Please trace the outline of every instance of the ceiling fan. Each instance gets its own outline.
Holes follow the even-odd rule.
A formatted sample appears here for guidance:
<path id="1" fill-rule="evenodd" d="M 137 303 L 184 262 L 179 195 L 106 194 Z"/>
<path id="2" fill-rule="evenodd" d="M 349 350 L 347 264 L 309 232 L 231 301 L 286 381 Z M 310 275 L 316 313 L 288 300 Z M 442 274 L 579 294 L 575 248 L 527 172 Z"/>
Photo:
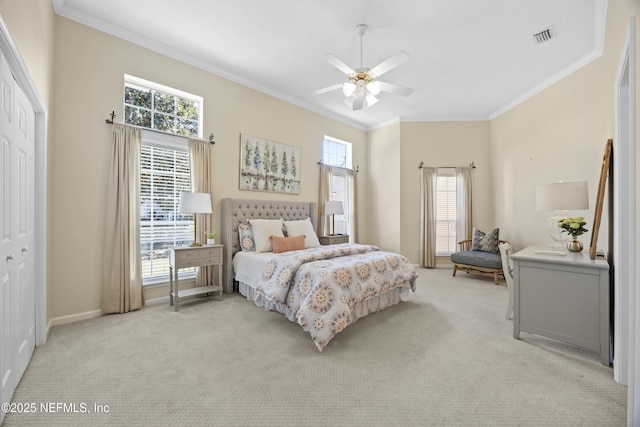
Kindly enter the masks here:
<path id="1" fill-rule="evenodd" d="M 381 63 L 371 69 L 363 67 L 362 62 L 362 47 L 363 37 L 368 28 L 366 24 L 360 24 L 356 28 L 360 37 L 361 52 L 360 63 L 360 67 L 354 70 L 333 54 L 324 55 L 326 60 L 348 76 L 348 81 L 329 86 L 312 92 L 315 95 L 321 94 L 339 89 L 342 89 L 343 93 L 346 97 L 345 102 L 354 110 L 359 110 L 363 108 L 365 101 L 367 106 L 371 106 L 378 102 L 376 96 L 382 91 L 404 96 L 410 95 L 413 89 L 377 80 L 379 76 L 402 64 L 410 59 L 409 55 L 404 51 L 400 51 Z"/>

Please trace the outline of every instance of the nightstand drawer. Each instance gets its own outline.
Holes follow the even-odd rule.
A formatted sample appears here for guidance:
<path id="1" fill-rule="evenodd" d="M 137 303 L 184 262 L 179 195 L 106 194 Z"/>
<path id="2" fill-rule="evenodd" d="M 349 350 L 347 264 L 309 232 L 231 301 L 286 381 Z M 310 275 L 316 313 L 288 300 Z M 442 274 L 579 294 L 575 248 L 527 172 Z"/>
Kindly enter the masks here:
<path id="1" fill-rule="evenodd" d="M 216 260 L 211 263 L 221 263 L 222 257 L 222 246 L 217 247 L 202 247 L 183 249 L 175 249 L 175 262 L 179 264 L 183 265 L 185 261 L 206 258 L 206 259 L 217 258 Z"/>
<path id="2" fill-rule="evenodd" d="M 222 247 L 204 247 L 199 251 L 201 257 L 210 257 L 215 256 L 221 258 L 222 256 Z"/>
<path id="3" fill-rule="evenodd" d="M 336 235 L 332 236 L 319 236 L 319 240 L 322 245 L 331 245 L 336 244 L 349 243 L 349 235 Z"/>

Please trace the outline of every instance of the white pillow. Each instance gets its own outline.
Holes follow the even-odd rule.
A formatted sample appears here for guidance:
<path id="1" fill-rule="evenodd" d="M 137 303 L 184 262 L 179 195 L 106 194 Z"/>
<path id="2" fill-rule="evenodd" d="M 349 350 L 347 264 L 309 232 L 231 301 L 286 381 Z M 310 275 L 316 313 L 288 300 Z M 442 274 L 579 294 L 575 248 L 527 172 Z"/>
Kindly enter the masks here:
<path id="1" fill-rule="evenodd" d="M 273 252 L 272 243 L 269 236 L 285 237 L 282 230 L 282 220 L 280 219 L 271 220 L 267 219 L 250 219 L 249 222 L 252 228 L 255 245 L 255 252 Z"/>
<path id="2" fill-rule="evenodd" d="M 285 226 L 287 234 L 290 237 L 302 235 L 305 235 L 305 247 L 307 248 L 320 246 L 320 243 L 309 217 L 304 220 L 284 221 Z"/>

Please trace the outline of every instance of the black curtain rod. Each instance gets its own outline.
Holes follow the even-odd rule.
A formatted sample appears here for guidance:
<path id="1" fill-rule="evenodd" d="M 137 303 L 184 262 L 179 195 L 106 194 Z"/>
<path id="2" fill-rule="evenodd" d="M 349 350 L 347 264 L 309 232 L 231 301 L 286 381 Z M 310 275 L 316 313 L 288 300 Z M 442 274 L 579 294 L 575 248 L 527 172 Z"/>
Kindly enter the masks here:
<path id="1" fill-rule="evenodd" d="M 127 126 L 130 126 L 144 130 L 161 134 L 175 136 L 189 139 L 193 139 L 200 140 L 205 142 L 209 142 L 211 144 L 215 144 L 214 137 L 213 133 L 210 134 L 208 141 L 201 138 L 195 138 L 183 135 L 175 134 L 171 133 L 148 128 L 144 127 L 127 124 Z M 104 120 L 107 124 L 114 125 L 114 119 L 116 115 L 114 111 L 108 115 L 112 118 Z"/>
<path id="2" fill-rule="evenodd" d="M 438 166 L 438 168 L 456 168 L 460 166 L 458 166 Z M 469 165 L 470 168 L 475 169 L 476 167 L 474 161 L 472 161 Z M 418 167 L 420 169 L 425 168 L 424 163 L 425 162 L 421 161 Z"/>
<path id="3" fill-rule="evenodd" d="M 345 170 L 349 171 L 353 171 L 357 173 L 359 172 L 359 167 L 357 164 L 355 169 L 353 169 L 337 166 L 332 165 L 328 165 L 324 164 L 323 160 L 322 159 L 317 163 L 320 165 L 325 165 L 334 168 L 342 169 Z"/>

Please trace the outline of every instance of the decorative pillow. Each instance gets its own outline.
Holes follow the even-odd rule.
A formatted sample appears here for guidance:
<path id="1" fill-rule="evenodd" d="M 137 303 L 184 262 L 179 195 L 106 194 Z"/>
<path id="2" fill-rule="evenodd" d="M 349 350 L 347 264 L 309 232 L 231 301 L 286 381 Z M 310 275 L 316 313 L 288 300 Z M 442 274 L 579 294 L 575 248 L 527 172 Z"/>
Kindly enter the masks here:
<path id="1" fill-rule="evenodd" d="M 252 229 L 250 224 L 245 223 L 238 224 L 239 243 L 241 251 L 255 251 L 256 249 Z"/>
<path id="2" fill-rule="evenodd" d="M 251 225 L 255 244 L 256 252 L 272 252 L 272 242 L 269 236 L 284 237 L 283 230 L 283 224 L 281 219 L 272 220 L 268 219 L 250 219 L 249 222 Z"/>
<path id="3" fill-rule="evenodd" d="M 472 245 L 472 250 L 482 251 L 495 253 L 499 253 L 499 229 L 497 228 L 493 230 L 487 234 L 479 230 L 478 231 L 474 226 L 473 230 Z"/>
<path id="4" fill-rule="evenodd" d="M 283 221 L 286 229 L 287 236 L 294 236 L 305 235 L 305 247 L 307 248 L 320 246 L 319 240 L 309 217 L 304 220 Z"/>
<path id="5" fill-rule="evenodd" d="M 290 237 L 285 237 L 269 236 L 272 242 L 273 252 L 278 253 L 297 250 L 305 249 L 305 235 L 300 235 L 296 236 Z"/>

